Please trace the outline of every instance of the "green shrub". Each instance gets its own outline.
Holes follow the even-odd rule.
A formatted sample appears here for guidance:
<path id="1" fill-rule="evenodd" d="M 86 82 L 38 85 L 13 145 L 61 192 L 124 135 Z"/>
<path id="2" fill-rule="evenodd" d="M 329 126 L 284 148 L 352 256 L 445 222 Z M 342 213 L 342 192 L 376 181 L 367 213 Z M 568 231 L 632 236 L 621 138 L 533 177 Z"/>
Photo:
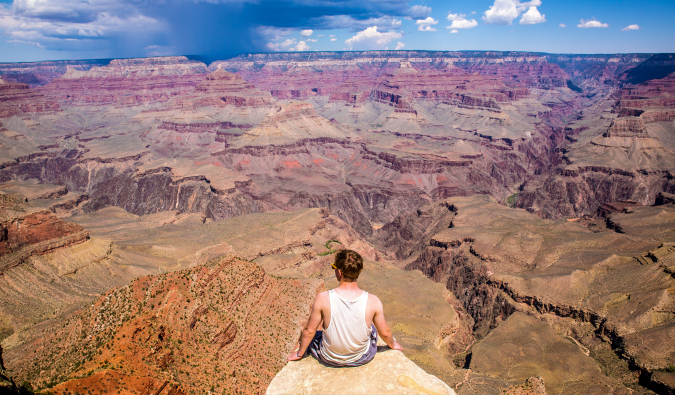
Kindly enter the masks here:
<path id="1" fill-rule="evenodd" d="M 505 203 L 508 206 L 512 208 L 514 208 L 516 207 L 516 203 L 518 199 L 518 193 L 516 193 L 506 198 Z"/>

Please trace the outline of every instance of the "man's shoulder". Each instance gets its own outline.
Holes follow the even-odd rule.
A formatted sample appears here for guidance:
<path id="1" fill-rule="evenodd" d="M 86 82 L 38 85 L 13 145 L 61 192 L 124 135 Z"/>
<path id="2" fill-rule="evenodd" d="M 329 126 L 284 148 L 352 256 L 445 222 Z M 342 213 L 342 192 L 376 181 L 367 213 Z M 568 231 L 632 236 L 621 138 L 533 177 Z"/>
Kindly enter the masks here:
<path id="1" fill-rule="evenodd" d="M 318 303 L 324 304 L 329 302 L 329 291 L 325 291 L 321 292 L 316 295 L 315 302 Z"/>
<path id="2" fill-rule="evenodd" d="M 368 294 L 368 304 L 374 307 L 379 306 L 377 305 L 381 306 L 382 304 L 380 300 L 375 294 L 369 293 Z"/>

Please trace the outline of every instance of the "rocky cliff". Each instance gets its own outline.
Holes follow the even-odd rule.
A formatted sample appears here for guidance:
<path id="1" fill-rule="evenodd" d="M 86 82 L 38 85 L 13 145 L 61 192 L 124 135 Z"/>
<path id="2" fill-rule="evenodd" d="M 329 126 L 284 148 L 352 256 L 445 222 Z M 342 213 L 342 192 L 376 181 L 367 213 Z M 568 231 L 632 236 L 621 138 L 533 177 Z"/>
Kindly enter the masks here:
<path id="1" fill-rule="evenodd" d="M 374 359 L 369 363 L 361 367 L 353 368 L 337 369 L 323 366 L 314 359 L 310 357 L 294 362 L 289 362 L 274 378 L 267 389 L 266 394 L 271 395 L 293 394 L 297 393 L 312 394 L 340 394 L 344 393 L 359 394 L 370 394 L 385 391 L 390 394 L 423 394 L 455 395 L 455 391 L 439 379 L 426 373 L 407 358 L 399 351 L 383 351 L 377 353 Z M 381 346 L 386 350 L 388 346 Z"/>
<path id="2" fill-rule="evenodd" d="M 88 233 L 81 227 L 75 224 L 65 222 L 48 210 L 43 210 L 35 208 L 26 203 L 24 196 L 2 194 L 0 200 L 0 273 L 4 273 L 9 269 L 20 264 L 34 254 L 42 254 L 60 248 L 83 242 L 89 238 Z"/>

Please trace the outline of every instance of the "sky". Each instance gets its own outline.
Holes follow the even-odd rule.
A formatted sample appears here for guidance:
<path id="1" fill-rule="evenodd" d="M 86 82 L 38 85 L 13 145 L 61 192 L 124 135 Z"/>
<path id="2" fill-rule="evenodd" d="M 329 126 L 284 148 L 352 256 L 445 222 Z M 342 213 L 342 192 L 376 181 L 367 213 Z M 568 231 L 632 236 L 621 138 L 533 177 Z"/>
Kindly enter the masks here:
<path id="1" fill-rule="evenodd" d="M 534 0 L 523 2 L 516 0 L 217 0 L 0 0 L 0 62 L 14 62 L 69 59 L 123 58 L 171 55 L 197 55 L 208 61 L 228 58 L 244 53 L 301 51 L 387 50 L 471 50 L 526 51 L 556 53 L 650 53 L 675 52 L 675 0 Z"/>

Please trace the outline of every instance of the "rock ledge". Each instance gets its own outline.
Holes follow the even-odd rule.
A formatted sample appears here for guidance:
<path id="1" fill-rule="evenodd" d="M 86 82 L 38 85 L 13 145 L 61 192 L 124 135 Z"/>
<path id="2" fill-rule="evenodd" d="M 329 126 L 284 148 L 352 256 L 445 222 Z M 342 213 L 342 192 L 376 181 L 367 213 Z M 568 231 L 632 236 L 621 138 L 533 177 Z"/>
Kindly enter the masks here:
<path id="1" fill-rule="evenodd" d="M 373 361 L 363 366 L 355 368 L 333 368 L 322 366 L 313 358 L 309 357 L 300 361 L 288 363 L 274 378 L 267 389 L 267 395 L 295 394 L 375 394 L 379 393 L 396 394 L 402 394 L 455 395 L 455 391 L 437 377 L 428 374 L 409 359 L 401 351 L 387 350 L 377 354 Z"/>

